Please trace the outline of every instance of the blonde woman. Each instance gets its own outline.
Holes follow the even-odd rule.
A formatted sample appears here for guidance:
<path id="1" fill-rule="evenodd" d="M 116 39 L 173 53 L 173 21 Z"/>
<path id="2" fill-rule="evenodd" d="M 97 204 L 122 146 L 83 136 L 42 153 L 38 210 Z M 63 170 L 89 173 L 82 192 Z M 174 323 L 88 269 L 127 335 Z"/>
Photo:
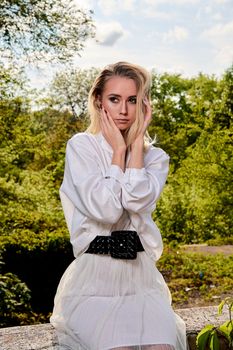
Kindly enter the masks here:
<path id="1" fill-rule="evenodd" d="M 157 269 L 155 263 L 160 257 L 163 249 L 161 235 L 151 216 L 166 180 L 168 171 L 169 157 L 162 149 L 152 146 L 147 131 L 151 118 L 151 109 L 149 101 L 150 79 L 148 72 L 139 66 L 124 62 L 119 62 L 105 68 L 96 79 L 89 95 L 89 110 L 91 122 L 86 132 L 74 135 L 67 143 L 64 179 L 60 189 L 61 200 L 72 243 L 75 259 L 65 272 L 58 287 L 51 322 L 56 329 L 59 339 L 60 349 L 81 350 L 140 350 L 184 350 L 186 346 L 185 326 L 182 320 L 172 310 L 169 290 L 162 276 Z"/>

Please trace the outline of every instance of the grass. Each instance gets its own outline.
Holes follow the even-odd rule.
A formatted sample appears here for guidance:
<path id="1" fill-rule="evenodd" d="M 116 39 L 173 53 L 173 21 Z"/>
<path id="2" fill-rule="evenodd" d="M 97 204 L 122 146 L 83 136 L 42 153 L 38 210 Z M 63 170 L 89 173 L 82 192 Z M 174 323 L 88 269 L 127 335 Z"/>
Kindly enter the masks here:
<path id="1" fill-rule="evenodd" d="M 227 296 L 233 296 L 233 281 L 232 277 L 233 265 L 233 255 L 225 256 L 222 254 L 215 255 L 199 253 L 186 253 L 178 247 L 172 247 L 166 246 L 163 254 L 157 265 L 159 270 L 163 275 L 168 285 L 172 295 L 173 303 L 173 307 L 177 308 L 181 308 L 198 306 L 217 305 Z"/>

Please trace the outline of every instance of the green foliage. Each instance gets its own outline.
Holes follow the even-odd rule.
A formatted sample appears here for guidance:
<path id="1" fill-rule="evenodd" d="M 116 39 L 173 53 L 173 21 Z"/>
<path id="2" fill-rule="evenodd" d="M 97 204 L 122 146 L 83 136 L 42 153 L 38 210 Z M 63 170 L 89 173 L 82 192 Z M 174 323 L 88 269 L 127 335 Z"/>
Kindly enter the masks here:
<path id="1" fill-rule="evenodd" d="M 23 70 L 21 69 L 17 66 L 11 65 L 10 64 L 8 68 L 5 68 L 3 64 L 0 61 L 0 102 L 5 99 L 14 98 L 16 91 L 18 95 L 21 95 L 25 93 L 25 88 L 27 85 L 27 80 L 25 77 Z"/>
<path id="2" fill-rule="evenodd" d="M 198 333 L 197 338 L 197 342 L 198 350 L 217 350 L 222 349 L 221 344 L 226 346 L 223 347 L 230 350 L 233 349 L 233 323 L 232 319 L 233 299 L 228 297 L 221 302 L 218 309 L 218 315 L 222 314 L 223 307 L 226 305 L 228 309 L 229 313 L 229 320 L 217 327 L 213 325 L 207 325 Z"/>
<path id="3" fill-rule="evenodd" d="M 1 235 L 5 236 L 21 230 L 30 230 L 34 233 L 38 233 L 46 231 L 50 231 L 51 232 L 65 226 L 61 206 L 58 201 L 58 195 L 55 191 L 53 182 L 49 178 L 50 175 L 48 171 L 33 172 L 26 170 L 22 170 L 17 176 L 17 182 L 14 179 L 0 178 L 0 191 L 2 195 L 0 201 L 2 209 L 2 216 L 1 220 L 2 224 L 0 231 Z"/>
<path id="4" fill-rule="evenodd" d="M 10 272 L 6 272 L 8 273 L 0 274 L 0 311 L 1 309 L 0 318 L 0 327 L 7 327 L 21 325 L 32 324 L 44 322 L 48 322 L 48 315 L 40 313 L 36 313 L 32 311 L 31 300 L 31 292 L 27 285 L 14 274 Z"/>
<path id="5" fill-rule="evenodd" d="M 64 271 L 73 259 L 73 255 L 67 232 L 58 229 L 54 232 L 48 232 L 34 233 L 29 230 L 19 230 L 7 236 L 0 236 L 0 250 L 2 250 L 2 256 L 5 263 L 2 268 L 4 274 L 11 272 L 19 277 L 30 288 L 31 294 L 31 301 L 30 299 L 31 311 L 27 312 L 32 324 L 44 320 L 48 320 L 48 314 L 52 311 L 54 295 L 60 279 Z M 26 322 L 22 315 L 17 324 Z"/>
<path id="6" fill-rule="evenodd" d="M 6 273 L 1 273 L 4 267 L 4 263 L 2 259 L 2 254 L 0 254 L 0 311 L 1 309 L 0 318 L 0 327 L 3 327 L 9 325 L 19 324 L 24 316 L 28 315 L 32 312 L 30 302 L 31 297 L 31 293 L 29 289 L 26 284 L 19 279 L 16 275 L 10 272 Z"/>
<path id="7" fill-rule="evenodd" d="M 201 74 L 196 78 L 186 80 L 177 75 L 169 76 L 165 74 L 161 76 L 155 76 L 152 89 L 152 99 L 154 107 L 154 115 L 151 130 L 158 134 L 158 146 L 162 146 L 171 157 L 171 166 L 167 184 L 153 217 L 160 225 L 165 241 L 174 240 L 187 243 L 196 243 L 214 239 L 218 237 L 225 238 L 233 231 L 232 222 L 233 210 L 232 171 L 233 167 L 232 158 L 232 127 L 233 107 L 232 103 L 233 65 L 219 81 L 214 77 L 209 77 Z"/>
<path id="8" fill-rule="evenodd" d="M 188 243 L 196 243 L 212 239 L 218 236 L 225 237 L 229 236 L 229 232 L 233 232 L 232 222 L 233 212 L 232 168 L 233 170 L 232 143 L 229 130 L 217 130 L 210 134 L 204 130 L 195 145 L 187 150 L 188 157 L 183 160 L 180 167 L 175 174 L 171 174 L 166 188 L 161 199 L 158 210 L 159 215 L 158 219 L 162 229 L 165 238 L 169 240 L 174 239 Z"/>
<path id="9" fill-rule="evenodd" d="M 0 307 L 1 311 L 0 322 L 0 327 L 6 326 L 7 324 L 12 325 L 16 323 L 18 318 L 19 318 L 18 314 L 26 314 L 31 312 L 30 297 L 31 299 L 30 291 L 26 285 L 26 284 L 21 281 L 17 276 L 11 273 L 7 273 L 5 274 L 0 274 Z"/>
<path id="10" fill-rule="evenodd" d="M 43 59 L 50 61 L 55 59 L 59 61 L 64 61 L 72 57 L 83 48 L 83 42 L 89 37 L 93 35 L 93 25 L 90 17 L 91 13 L 87 13 L 76 5 L 74 1 L 46 0 L 41 1 L 25 0 L 4 0 L 0 2 L 0 52 L 4 53 L 5 57 L 12 57 L 16 59 L 26 57 L 33 61 Z"/>
<path id="11" fill-rule="evenodd" d="M 94 68 L 88 70 L 72 69 L 61 72 L 56 75 L 53 81 L 49 90 L 49 97 L 46 98 L 44 102 L 50 105 L 61 110 L 67 109 L 73 114 L 73 118 L 83 119 L 87 118 L 87 109 L 88 95 L 93 82 L 98 72 L 98 70 Z"/>
<path id="12" fill-rule="evenodd" d="M 1 70 L 0 81 L 0 211 L 1 217 L 0 242 L 4 263 L 2 270 L 5 304 L 19 308 L 8 313 L 2 323 L 6 325 L 34 323 L 47 320 L 52 308 L 56 287 L 63 272 L 73 258 L 71 247 L 59 197 L 59 188 L 63 178 L 65 149 L 67 140 L 75 133 L 85 130 L 87 123 L 87 95 L 97 70 L 68 70 L 58 74 L 47 92 L 47 98 L 39 101 L 36 111 L 31 109 L 30 92 L 26 90 L 24 76 L 10 68 Z M 233 261 L 231 257 L 187 254 L 176 247 L 177 242 L 186 243 L 202 242 L 232 244 L 231 234 L 232 200 L 232 95 L 233 77 L 233 66 L 219 79 L 203 75 L 190 79 L 183 78 L 179 75 L 158 75 L 153 71 L 152 88 L 153 120 L 150 127 L 150 133 L 157 133 L 158 143 L 171 156 L 171 164 L 168 182 L 158 204 L 154 217 L 160 226 L 164 241 L 173 243 L 165 251 L 158 264 L 166 279 L 172 294 L 173 302 L 176 307 L 187 305 L 213 303 L 218 299 L 230 294 L 233 287 L 232 280 Z M 213 345 L 217 342 L 215 329 L 209 339 Z M 9 294 L 12 285 L 18 286 L 17 294 Z M 22 287 L 22 300 L 17 296 Z"/>
<path id="13" fill-rule="evenodd" d="M 218 337 L 216 340 L 216 332 L 213 326 L 212 325 L 208 325 L 198 334 L 197 341 L 198 349 L 201 350 L 206 350 L 207 347 L 211 340 L 216 344 L 216 349 L 219 349 L 219 344 Z"/>
<path id="14" fill-rule="evenodd" d="M 184 250 L 177 247 L 165 246 L 164 252 L 157 264 L 158 268 L 164 276 L 172 295 L 173 303 L 176 307 L 194 305 L 204 305 L 214 303 L 216 299 L 223 298 L 230 294 L 233 289 L 232 273 L 233 267 L 233 256 L 223 256 L 222 254 L 214 255 L 206 255 L 195 253 L 185 253 Z"/>
<path id="15" fill-rule="evenodd" d="M 192 87 L 192 81 L 183 78 L 179 75 L 170 75 L 166 73 L 158 75 L 154 72 L 152 76 L 152 82 L 151 97 L 153 108 L 153 119 L 150 126 L 150 133 L 157 135 L 157 142 L 159 146 L 165 149 L 172 159 L 173 166 L 178 166 L 180 161 L 185 157 L 185 151 L 188 145 L 193 144 L 199 135 L 200 133 L 200 129 L 198 125 L 192 125 L 192 106 L 189 100 L 189 92 Z"/>
<path id="16" fill-rule="evenodd" d="M 225 237 L 217 236 L 213 239 L 211 239 L 205 242 L 210 246 L 214 246 L 229 245 L 233 245 L 233 237 L 231 236 Z"/>

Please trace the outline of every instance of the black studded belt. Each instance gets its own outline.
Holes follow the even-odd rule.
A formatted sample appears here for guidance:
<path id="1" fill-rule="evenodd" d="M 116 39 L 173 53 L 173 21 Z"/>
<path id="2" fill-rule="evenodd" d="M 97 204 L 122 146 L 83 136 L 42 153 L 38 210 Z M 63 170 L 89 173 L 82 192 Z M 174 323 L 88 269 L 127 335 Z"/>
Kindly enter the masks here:
<path id="1" fill-rule="evenodd" d="M 84 253 L 99 254 L 105 254 L 117 259 L 136 259 L 137 255 L 137 252 L 144 251 L 144 249 L 142 245 L 138 235 L 136 231 L 125 230 L 121 231 L 113 231 L 110 236 L 96 236 L 94 240 L 90 243 L 89 248 Z"/>

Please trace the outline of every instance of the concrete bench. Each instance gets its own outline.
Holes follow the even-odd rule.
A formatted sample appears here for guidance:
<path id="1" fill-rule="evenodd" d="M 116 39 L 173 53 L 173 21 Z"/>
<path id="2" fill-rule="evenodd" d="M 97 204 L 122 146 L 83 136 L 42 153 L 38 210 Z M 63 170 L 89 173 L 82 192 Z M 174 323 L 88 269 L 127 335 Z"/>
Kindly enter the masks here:
<path id="1" fill-rule="evenodd" d="M 17 327 L 1 328 L 0 331 L 0 350 L 59 350 L 56 335 L 53 327 L 49 324 L 37 324 L 39 325 L 21 326 Z M 187 331 L 187 338 L 190 350 L 196 349 L 195 342 L 197 333 L 207 324 L 219 325 L 228 319 L 228 314 L 226 310 L 224 310 L 222 316 L 217 316 L 217 307 L 210 306 L 212 307 L 200 307 L 175 310 L 183 318 L 186 323 Z"/>

